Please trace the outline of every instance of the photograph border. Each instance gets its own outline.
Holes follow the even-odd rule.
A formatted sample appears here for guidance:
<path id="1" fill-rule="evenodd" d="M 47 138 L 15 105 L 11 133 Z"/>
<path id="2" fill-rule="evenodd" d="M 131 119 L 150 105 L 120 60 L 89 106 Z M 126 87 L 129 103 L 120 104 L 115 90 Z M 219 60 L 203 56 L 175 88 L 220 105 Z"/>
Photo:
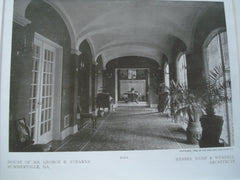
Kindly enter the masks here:
<path id="1" fill-rule="evenodd" d="M 3 0 L 0 4 L 0 10 L 2 25 L 1 29 L 0 70 L 0 115 L 1 119 L 0 124 L 0 130 L 1 144 L 0 153 L 1 165 L 0 177 L 4 179 L 13 179 L 19 177 L 23 177 L 26 179 L 50 179 L 54 178 L 63 179 L 69 178 L 76 179 L 82 178 L 83 179 L 159 179 L 159 177 L 165 179 L 190 179 L 194 177 L 196 179 L 209 179 L 213 178 L 224 179 L 235 179 L 240 178 L 240 173 L 238 169 L 240 166 L 240 130 L 239 114 L 240 104 L 240 78 L 239 74 L 240 70 L 239 59 L 239 34 L 240 23 L 236 24 L 240 19 L 240 13 L 235 10 L 240 8 L 239 1 L 220 0 L 215 2 L 224 2 L 227 29 L 229 46 L 229 54 L 231 70 L 232 90 L 233 117 L 234 135 L 235 141 L 233 146 L 224 148 L 194 149 L 178 149 L 138 151 L 78 152 L 61 152 L 39 153 L 23 153 L 8 152 L 9 139 L 8 134 L 9 121 L 10 73 L 11 45 L 13 10 L 13 0 Z M 13 164 L 19 165 L 19 168 L 12 168 Z M 217 158 L 217 160 L 211 162 L 211 158 Z M 209 0 L 200 0 L 204 2 Z M 24 168 L 22 162 L 26 166 Z M 44 168 L 37 168 L 40 166 Z"/>

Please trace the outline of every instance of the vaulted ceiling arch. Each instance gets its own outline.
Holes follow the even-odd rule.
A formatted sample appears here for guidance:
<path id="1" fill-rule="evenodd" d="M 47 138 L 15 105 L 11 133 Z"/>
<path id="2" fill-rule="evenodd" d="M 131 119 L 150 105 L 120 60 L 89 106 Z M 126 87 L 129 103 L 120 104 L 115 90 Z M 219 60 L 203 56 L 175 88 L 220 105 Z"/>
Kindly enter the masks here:
<path id="1" fill-rule="evenodd" d="M 140 49 L 150 49 L 147 51 L 154 52 L 156 58 L 155 59 L 159 60 L 161 55 L 164 54 L 164 51 L 158 46 L 154 44 L 149 44 L 145 42 L 128 42 L 122 41 L 124 42 L 116 42 L 107 44 L 99 50 L 96 54 L 96 60 L 98 56 L 105 53 L 105 52 L 110 51 L 113 49 L 114 49 L 127 46 L 128 48 L 132 48 L 136 47 Z"/>
<path id="2" fill-rule="evenodd" d="M 117 46 L 109 49 L 105 51 L 100 55 L 102 55 L 103 63 L 103 67 L 106 68 L 106 64 L 112 60 L 121 57 L 134 56 L 145 57 L 151 59 L 152 59 L 158 63 L 160 66 L 163 55 L 163 54 L 158 51 L 154 50 L 155 49 L 150 49 L 146 47 L 138 45 L 123 45 L 121 46 Z"/>
<path id="3" fill-rule="evenodd" d="M 60 16 L 64 22 L 68 30 L 70 36 L 71 42 L 71 48 L 74 49 L 75 49 L 76 45 L 76 33 L 74 28 L 73 27 L 71 19 L 68 15 L 69 13 L 65 11 L 61 4 L 57 1 L 47 0 L 41 0 L 51 6 Z M 31 2 L 31 0 L 15 0 L 14 5 L 14 21 L 22 26 L 26 26 L 26 25 L 31 23 L 31 21 L 25 17 L 25 14 Z M 37 3 L 37 0 L 36 2 L 33 3 Z"/>
<path id="4" fill-rule="evenodd" d="M 137 45 L 144 49 L 148 49 L 150 53 L 144 52 L 145 54 L 149 54 L 157 49 L 159 54 L 165 54 L 170 60 L 173 53 L 173 48 L 176 48 L 176 42 L 180 42 L 186 46 L 186 51 L 192 49 L 196 32 L 197 23 L 206 10 L 215 13 L 213 6 L 216 7 L 215 3 L 195 2 L 180 2 L 156 0 L 150 0 L 146 1 L 142 0 L 86 0 L 41 0 L 53 7 L 62 18 L 69 32 L 71 43 L 71 48 L 74 50 L 78 50 L 81 43 L 87 39 L 91 47 L 94 61 L 101 54 L 107 54 L 115 51 L 109 49 L 122 49 L 123 44 L 131 48 L 127 51 L 130 51 L 133 46 L 132 52 L 125 53 L 128 54 L 140 53 L 133 48 Z M 31 22 L 25 18 L 25 12 L 28 4 L 34 2 L 29 0 L 16 0 L 14 7 L 14 18 L 19 17 L 15 22 L 21 22 L 25 25 Z M 155 55 L 151 55 L 158 59 L 160 59 Z M 218 7 L 222 10 L 222 5 Z"/>
<path id="5" fill-rule="evenodd" d="M 123 27 L 124 26 L 115 22 L 114 23 L 102 26 L 95 26 L 85 30 L 87 31 L 80 32 L 77 36 L 77 41 L 76 46 L 78 46 L 83 40 L 88 38 L 92 38 L 96 36 L 102 36 L 107 34 L 109 36 L 121 35 L 122 36 L 132 35 L 132 39 L 136 36 L 138 36 L 136 38 L 142 37 L 147 34 L 149 40 L 151 40 L 151 38 L 160 38 L 164 36 L 172 36 L 177 37 L 187 44 L 189 40 L 188 31 L 186 32 L 177 31 L 176 28 L 174 31 L 174 25 L 169 24 L 165 25 L 157 24 L 151 24 L 151 26 L 137 25 L 136 24 L 126 25 Z"/>
<path id="6" fill-rule="evenodd" d="M 45 2 L 55 9 L 58 14 L 60 15 L 66 26 L 68 30 L 70 36 L 71 42 L 71 48 L 75 50 L 76 50 L 76 32 L 74 28 L 73 29 L 73 25 L 71 19 L 68 15 L 68 13 L 67 13 L 62 5 L 56 1 L 48 0 L 42 0 Z"/>

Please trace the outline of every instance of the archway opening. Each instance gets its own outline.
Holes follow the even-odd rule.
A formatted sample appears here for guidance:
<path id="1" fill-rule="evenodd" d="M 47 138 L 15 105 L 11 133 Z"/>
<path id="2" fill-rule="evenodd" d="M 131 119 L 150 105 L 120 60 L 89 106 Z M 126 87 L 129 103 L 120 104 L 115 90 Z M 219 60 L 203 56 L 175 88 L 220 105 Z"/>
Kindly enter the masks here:
<path id="1" fill-rule="evenodd" d="M 104 85 L 108 90 L 112 94 L 115 101 L 115 104 L 120 105 L 132 105 L 137 106 L 141 105 L 150 106 L 157 106 L 158 102 L 158 89 L 160 81 L 164 79 L 163 76 L 161 79 L 161 74 L 164 75 L 159 70 L 159 64 L 154 60 L 148 58 L 135 56 L 129 56 L 125 57 L 122 57 L 112 60 L 107 63 L 106 68 L 104 75 Z"/>

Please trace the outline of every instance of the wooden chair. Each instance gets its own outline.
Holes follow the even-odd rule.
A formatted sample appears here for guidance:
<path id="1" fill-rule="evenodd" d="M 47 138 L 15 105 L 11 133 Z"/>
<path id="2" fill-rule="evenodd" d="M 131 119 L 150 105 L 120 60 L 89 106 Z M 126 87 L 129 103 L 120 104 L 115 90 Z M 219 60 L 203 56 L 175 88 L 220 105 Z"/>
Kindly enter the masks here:
<path id="1" fill-rule="evenodd" d="M 108 108 L 108 111 L 111 111 L 112 110 L 112 106 L 113 100 L 110 95 L 110 93 L 99 93 L 97 94 L 96 103 L 97 107 L 100 111 L 101 107 L 102 109 L 107 108 Z"/>
<path id="2" fill-rule="evenodd" d="M 22 152 L 46 152 L 51 151 L 51 146 L 47 144 L 35 144 L 30 135 L 30 132 L 25 120 L 25 118 L 20 119 L 16 120 L 15 124 L 16 128 L 17 141 L 16 150 Z"/>
<path id="3" fill-rule="evenodd" d="M 80 102 L 80 98 L 78 95 L 77 100 L 77 120 L 82 120 L 80 119 L 84 120 L 86 118 L 90 118 L 92 122 L 92 126 L 95 130 L 96 129 L 97 117 L 94 112 L 88 113 L 83 113 L 81 109 Z"/>

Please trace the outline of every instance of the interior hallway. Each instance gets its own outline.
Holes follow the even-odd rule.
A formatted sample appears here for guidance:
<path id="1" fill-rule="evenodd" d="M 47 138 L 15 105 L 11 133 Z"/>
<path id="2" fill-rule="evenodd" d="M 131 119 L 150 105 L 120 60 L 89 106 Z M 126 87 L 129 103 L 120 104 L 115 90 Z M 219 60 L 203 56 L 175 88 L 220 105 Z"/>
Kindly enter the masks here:
<path id="1" fill-rule="evenodd" d="M 175 123 L 171 121 L 171 119 L 160 115 L 156 109 L 149 108 L 143 107 L 118 107 L 115 112 L 108 113 L 104 118 L 98 118 L 96 129 L 93 129 L 90 122 L 85 125 L 78 133 L 70 137 L 63 142 L 54 150 L 57 151 L 105 151 L 112 150 L 110 151 L 123 150 L 145 150 L 168 149 L 195 148 L 199 147 L 196 145 L 187 144 L 186 140 L 186 136 L 184 130 L 182 130 L 180 125 Z"/>
<path id="2" fill-rule="evenodd" d="M 162 100 L 160 96 L 170 89 L 173 82 L 185 87 L 196 96 L 197 101 L 210 92 L 202 85 L 215 70 L 219 68 L 221 78 L 216 81 L 227 85 L 222 93 L 224 99 L 231 99 L 230 60 L 228 54 L 228 42 L 224 2 L 176 2 L 157 0 L 93 0 L 89 1 L 81 0 L 71 0 L 70 2 L 61 0 L 15 0 L 12 27 L 11 48 L 11 64 L 9 120 L 9 148 L 9 152 L 23 152 L 29 143 L 42 144 L 53 144 L 55 148 L 60 144 L 66 144 L 55 149 L 60 151 L 67 150 L 100 150 L 160 149 L 193 147 L 185 144 L 185 133 L 177 130 L 179 126 L 175 124 L 156 113 L 149 113 L 155 110 L 147 109 L 129 109 L 125 107 L 126 112 L 121 108 L 99 120 L 97 129 L 94 131 L 88 124 L 78 131 L 78 127 L 77 118 L 78 113 L 88 116 L 97 107 L 109 107 L 109 99 L 114 104 L 126 105 L 125 101 L 132 104 L 137 99 L 142 106 L 157 107 Z M 216 106 L 216 114 L 223 117 L 222 138 L 230 147 L 233 142 L 233 126 L 230 103 L 225 102 Z M 15 123 L 22 119 L 29 128 L 29 133 L 16 130 Z M 28 135 L 23 144 L 19 134 Z M 175 115 L 175 121 L 181 119 L 180 115 Z M 175 96 L 170 93 L 170 99 Z M 177 110 L 172 108 L 172 112 Z"/>

